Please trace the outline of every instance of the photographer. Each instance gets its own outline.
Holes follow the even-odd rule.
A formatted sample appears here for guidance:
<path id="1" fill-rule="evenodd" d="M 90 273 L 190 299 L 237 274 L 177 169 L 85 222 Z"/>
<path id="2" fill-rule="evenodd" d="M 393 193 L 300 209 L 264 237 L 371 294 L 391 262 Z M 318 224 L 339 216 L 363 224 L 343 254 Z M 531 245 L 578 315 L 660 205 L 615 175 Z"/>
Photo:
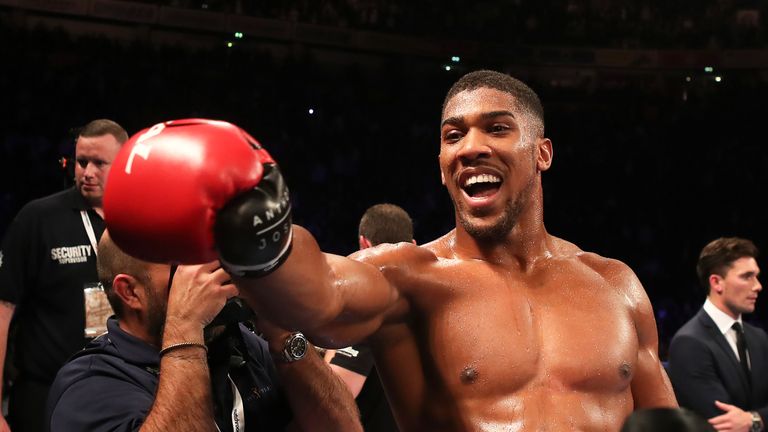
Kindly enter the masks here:
<path id="1" fill-rule="evenodd" d="M 355 431 L 361 428 L 353 399 L 342 383 L 310 349 L 301 335 L 279 329 L 266 323 L 259 323 L 267 342 L 230 318 L 216 319 L 217 328 L 205 330 L 231 298 L 239 294 L 227 275 L 215 262 L 198 266 L 171 266 L 140 261 L 122 252 L 105 233 L 99 244 L 98 273 L 116 315 L 107 322 L 108 332 L 97 338 L 62 368 L 53 384 L 48 402 L 49 425 L 52 431 L 156 431 L 173 430 L 196 431 L 302 430 Z M 224 312 L 231 317 L 238 315 Z"/>

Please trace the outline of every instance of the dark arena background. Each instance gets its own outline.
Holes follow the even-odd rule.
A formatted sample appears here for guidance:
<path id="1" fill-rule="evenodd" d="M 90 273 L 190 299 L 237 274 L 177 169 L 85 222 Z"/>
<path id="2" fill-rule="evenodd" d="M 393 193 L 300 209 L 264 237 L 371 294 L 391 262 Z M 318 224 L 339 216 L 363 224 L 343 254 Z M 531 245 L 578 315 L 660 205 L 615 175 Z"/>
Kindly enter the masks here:
<path id="1" fill-rule="evenodd" d="M 233 121 L 254 135 L 280 163 L 291 188 L 295 221 L 310 229 L 325 250 L 345 255 L 355 251 L 357 223 L 365 207 L 387 201 L 408 209 L 415 221 L 417 241 L 426 243 L 454 226 L 452 206 L 440 183 L 438 165 L 440 106 L 450 84 L 467 71 L 483 68 L 505 71 L 531 84 L 543 99 L 548 135 L 556 147 L 553 168 L 544 175 L 545 219 L 548 232 L 572 241 L 584 249 L 627 262 L 638 275 L 654 304 L 664 360 L 670 336 L 701 306 L 705 296 L 695 280 L 695 261 L 702 246 L 719 235 L 750 237 L 765 254 L 758 261 L 765 270 L 768 251 L 766 198 L 768 150 L 765 140 L 768 64 L 767 3 L 747 0 L 698 1 L 566 0 L 545 2 L 358 0 L 221 1 L 0 0 L 0 236 L 24 203 L 66 187 L 72 177 L 58 161 L 74 152 L 72 129 L 96 118 L 112 118 L 132 133 L 166 119 L 201 117 Z M 750 320 L 764 327 L 768 320 L 768 306 L 763 296 Z"/>

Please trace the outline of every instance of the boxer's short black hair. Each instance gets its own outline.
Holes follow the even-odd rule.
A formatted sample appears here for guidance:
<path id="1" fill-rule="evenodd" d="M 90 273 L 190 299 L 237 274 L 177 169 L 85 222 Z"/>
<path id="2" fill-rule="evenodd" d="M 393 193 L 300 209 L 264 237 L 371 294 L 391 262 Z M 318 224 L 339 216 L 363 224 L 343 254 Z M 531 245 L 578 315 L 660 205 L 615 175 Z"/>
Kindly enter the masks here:
<path id="1" fill-rule="evenodd" d="M 519 109 L 531 115 L 535 122 L 534 126 L 537 137 L 544 137 L 544 112 L 542 104 L 537 94 L 527 85 L 521 81 L 506 74 L 489 70 L 478 70 L 467 74 L 463 76 L 457 81 L 453 85 L 449 90 L 444 100 L 442 108 L 443 114 L 449 101 L 457 94 L 463 91 L 469 91 L 481 88 L 489 88 L 498 90 L 512 95 L 515 99 L 519 106 Z"/>

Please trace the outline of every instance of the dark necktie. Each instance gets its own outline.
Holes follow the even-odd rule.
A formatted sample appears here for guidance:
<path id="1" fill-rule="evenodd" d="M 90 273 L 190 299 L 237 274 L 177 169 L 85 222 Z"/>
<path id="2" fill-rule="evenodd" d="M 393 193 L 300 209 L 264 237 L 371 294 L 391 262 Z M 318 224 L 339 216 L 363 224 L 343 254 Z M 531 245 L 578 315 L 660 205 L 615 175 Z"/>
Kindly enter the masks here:
<path id="1" fill-rule="evenodd" d="M 747 352 L 748 349 L 741 324 L 739 322 L 735 322 L 732 326 L 736 333 L 737 337 L 737 349 L 739 354 L 740 360 L 741 365 L 744 371 L 748 381 L 751 386 L 751 381 L 750 370 L 748 365 Z"/>

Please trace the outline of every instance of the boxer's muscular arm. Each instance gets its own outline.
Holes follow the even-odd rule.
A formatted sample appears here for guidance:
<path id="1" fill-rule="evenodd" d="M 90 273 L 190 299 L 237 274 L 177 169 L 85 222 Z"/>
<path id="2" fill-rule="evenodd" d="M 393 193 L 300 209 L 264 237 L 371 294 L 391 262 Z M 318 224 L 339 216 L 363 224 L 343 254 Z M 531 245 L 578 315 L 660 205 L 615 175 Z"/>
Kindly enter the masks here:
<path id="1" fill-rule="evenodd" d="M 274 272 L 262 278 L 236 278 L 235 282 L 246 297 L 253 299 L 252 305 L 262 314 L 285 328 L 300 329 L 317 344 L 331 348 L 341 348 L 361 340 L 375 331 L 383 321 L 394 313 L 401 298 L 398 291 L 375 265 L 322 252 L 311 234 L 302 227 L 294 225 L 292 251 L 286 261 Z"/>
<path id="2" fill-rule="evenodd" d="M 677 402 L 668 377 L 658 357 L 658 334 L 652 306 L 646 293 L 640 282 L 634 274 L 628 267 L 624 266 L 621 276 L 629 298 L 633 300 L 631 312 L 637 333 L 638 347 L 638 355 L 636 367 L 631 384 L 631 388 L 635 409 L 654 407 L 677 407 Z"/>
<path id="3" fill-rule="evenodd" d="M 104 197 L 105 221 L 115 243 L 130 255 L 152 262 L 199 263 L 219 258 L 247 297 L 254 297 L 254 308 L 282 327 L 301 330 L 321 346 L 343 347 L 374 332 L 398 302 L 398 293 L 376 266 L 322 253 L 310 233 L 297 226 L 292 233 L 290 221 L 291 210 L 288 189 L 277 165 L 252 137 L 234 125 L 218 121 L 187 119 L 158 124 L 136 135 L 124 144 L 113 163 Z"/>

